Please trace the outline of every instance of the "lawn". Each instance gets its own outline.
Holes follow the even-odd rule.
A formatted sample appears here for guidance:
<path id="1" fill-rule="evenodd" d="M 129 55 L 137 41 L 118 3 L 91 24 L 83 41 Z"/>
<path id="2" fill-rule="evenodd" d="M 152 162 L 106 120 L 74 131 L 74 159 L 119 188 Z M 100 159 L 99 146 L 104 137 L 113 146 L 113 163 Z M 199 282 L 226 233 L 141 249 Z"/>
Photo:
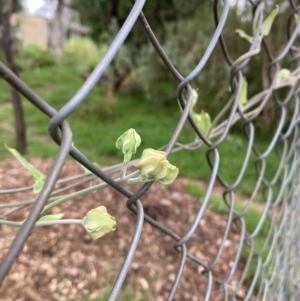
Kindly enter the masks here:
<path id="1" fill-rule="evenodd" d="M 176 95 L 174 90 L 174 106 L 163 106 L 157 101 L 153 102 L 146 100 L 142 93 L 138 92 L 130 93 L 121 93 L 109 97 L 103 84 L 95 87 L 85 101 L 68 119 L 73 132 L 73 139 L 76 147 L 94 162 L 101 164 L 111 164 L 121 162 L 122 154 L 115 146 L 116 139 L 129 128 L 135 128 L 142 139 L 142 143 L 136 155 L 137 159 L 144 148 L 159 148 L 168 142 L 175 128 L 180 116 L 180 112 L 177 105 Z M 76 68 L 60 65 L 52 67 L 24 71 L 19 75 L 30 87 L 52 106 L 57 109 L 61 108 L 76 92 L 84 81 Z M 41 113 L 25 99 L 23 103 L 28 133 L 28 157 L 54 157 L 59 149 L 47 134 L 47 126 L 50 119 Z M 220 159 L 219 174 L 229 185 L 233 184 L 238 176 L 244 160 L 247 148 L 247 140 L 245 136 L 233 129 L 224 141 L 218 148 Z M 184 151 L 170 156 L 170 162 L 179 167 L 181 177 L 182 176 L 198 179 L 209 180 L 211 173 L 211 169 L 206 158 L 207 146 L 195 151 Z M 14 147 L 13 136 L 13 117 L 10 102 L 10 93 L 8 84 L 2 79 L 0 85 L 0 157 L 9 156 L 4 144 Z M 240 192 L 248 195 L 253 191 L 258 176 L 254 164 L 256 157 L 252 152 L 244 177 L 236 189 Z M 267 159 L 266 178 L 271 179 L 278 166 L 278 159 L 273 151 Z M 179 137 L 179 142 L 185 143 L 193 141 L 195 135 L 187 124 Z M 263 138 L 260 133 L 255 139 L 255 143 L 260 151 L 266 150 L 270 141 L 267 134 Z"/>

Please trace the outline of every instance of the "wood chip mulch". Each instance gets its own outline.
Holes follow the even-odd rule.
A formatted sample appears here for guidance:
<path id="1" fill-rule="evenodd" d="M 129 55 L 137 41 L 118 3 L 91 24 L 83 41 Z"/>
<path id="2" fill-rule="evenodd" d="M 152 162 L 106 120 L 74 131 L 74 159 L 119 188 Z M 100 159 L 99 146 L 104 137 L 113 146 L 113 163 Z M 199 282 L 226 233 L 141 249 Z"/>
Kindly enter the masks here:
<path id="1" fill-rule="evenodd" d="M 97 240 L 92 240 L 80 225 L 59 225 L 35 228 L 6 278 L 0 288 L 0 301 L 52 301 L 93 300 L 110 290 L 123 262 L 136 225 L 136 216 L 126 208 L 126 198 L 110 188 L 106 188 L 83 197 L 79 197 L 53 209 L 52 213 L 65 212 L 64 218 L 83 218 L 90 209 L 103 205 L 107 208 L 108 212 L 116 218 L 117 224 L 116 230 Z M 173 248 L 174 240 L 145 222 L 142 233 L 131 267 L 124 284 L 123 292 L 118 300 L 125 300 L 128 291 L 136 296 L 136 300 L 166 300 L 175 278 L 180 261 L 180 255 Z M 156 182 L 141 199 L 145 212 L 154 219 L 178 234 L 182 237 L 189 229 L 201 204 L 198 199 L 188 194 L 184 187 L 185 180 L 180 178 L 167 187 Z M 197 229 L 187 245 L 188 251 L 206 264 L 212 263 L 218 251 L 227 221 L 227 216 L 206 209 Z M 177 301 L 182 300 L 192 301 L 203 300 L 207 289 L 207 276 L 202 273 L 202 267 L 187 259 L 179 285 L 173 300 Z M 0 163 L 0 189 L 8 189 L 32 185 L 33 181 L 32 177 L 16 160 L 6 159 Z M 228 276 L 234 261 L 239 239 L 239 230 L 233 225 L 220 258 L 212 271 L 214 277 L 223 280 Z M 0 230 L 0 259 L 4 257 L 19 229 L 1 225 Z M 24 200 L 35 197 L 31 191 L 0 196 L 0 204 Z M 75 161 L 67 161 L 60 178 L 67 177 L 82 173 L 81 167 Z M 47 175 L 54 161 L 48 159 L 33 159 L 29 161 Z M 232 281 L 227 285 L 227 289 L 234 289 L 241 277 L 245 263 L 241 259 Z M 224 293 L 214 285 L 212 289 L 210 299 L 215 301 L 224 300 Z M 11 215 L 9 219 L 15 221 L 23 221 L 28 213 L 28 207 Z M 243 300 L 247 291 L 246 287 L 242 286 L 237 293 L 239 300 Z M 88 183 L 68 191 L 69 193 L 88 187 Z M 140 186 L 128 186 L 133 192 Z M 10 209 L 0 209 L 0 215 Z"/>

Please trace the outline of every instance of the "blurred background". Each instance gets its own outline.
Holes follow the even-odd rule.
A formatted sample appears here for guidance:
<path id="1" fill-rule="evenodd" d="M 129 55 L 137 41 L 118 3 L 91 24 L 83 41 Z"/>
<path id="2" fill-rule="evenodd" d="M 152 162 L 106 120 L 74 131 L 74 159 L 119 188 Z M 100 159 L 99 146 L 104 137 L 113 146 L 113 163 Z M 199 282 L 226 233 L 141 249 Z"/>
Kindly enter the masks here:
<path id="1" fill-rule="evenodd" d="M 3 34 L 7 30 L 5 24 L 9 24 L 11 43 L 4 42 L 7 34 L 2 35 L 3 45 L 0 55 L 3 61 L 13 60 L 15 70 L 25 82 L 53 107 L 60 109 L 76 92 L 95 67 L 124 22 L 132 6 L 131 1 L 107 0 L 61 0 L 57 1 L 45 0 L 10 0 L 2 3 L 1 25 Z M 166 68 L 152 46 L 138 21 L 112 63 L 81 107 L 68 118 L 74 134 L 74 143 L 88 158 L 101 164 L 109 164 L 119 162 L 121 157 L 114 144 L 117 138 L 129 128 L 134 127 L 143 138 L 141 149 L 149 146 L 159 148 L 167 143 L 175 127 L 180 114 L 177 99 L 177 88 L 179 84 Z M 174 0 L 157 1 L 147 1 L 143 11 L 164 50 L 183 76 L 187 75 L 201 59 L 215 30 L 213 8 L 214 2 L 209 0 L 192 0 L 188 1 Z M 16 114 L 16 106 L 11 105 L 12 98 L 9 85 L 0 78 L 0 157 L 8 155 L 3 143 L 15 146 L 22 152 L 34 157 L 54 157 L 58 149 L 49 137 L 46 129 L 49 119 L 34 108 L 30 103 L 20 100 L 20 108 Z M 192 83 L 192 87 L 198 91 L 199 97 L 196 112 L 207 111 L 212 119 L 217 115 L 229 100 L 230 67 L 224 59 L 219 43 L 204 69 Z M 223 34 L 230 56 L 234 60 L 249 50 L 250 44 L 236 33 L 236 29 L 241 29 L 252 36 L 252 6 L 245 0 L 231 1 L 230 15 L 227 19 Z M 269 86 L 267 68 L 270 60 L 263 50 L 251 60 L 244 71 L 248 84 L 248 99 Z M 237 123 L 219 149 L 231 159 L 235 155 L 236 161 L 223 160 L 220 165 L 225 171 L 230 164 L 239 166 L 244 159 L 246 149 L 242 123 Z M 255 139 L 259 149 L 263 151 L 271 140 L 274 130 L 276 114 L 275 104 L 269 101 L 260 115 L 254 122 L 256 127 Z M 280 3 L 280 13 L 274 22 L 271 33 L 266 39 L 266 43 L 272 44 L 271 55 L 276 56 L 280 53 L 287 40 L 287 27 L 290 10 L 287 0 Z M 210 173 L 209 165 L 198 168 L 193 163 L 196 156 L 205 156 L 205 147 L 186 156 L 184 152 L 172 155 L 184 176 L 206 179 Z M 185 143 L 194 140 L 194 134 L 187 124 L 178 142 Z M 8 2 L 11 2 L 9 23 L 3 21 L 7 16 L 4 10 Z M 274 1 L 266 1 L 266 16 L 274 7 Z M 17 134 L 14 120 L 24 122 L 18 126 L 21 133 Z M 235 178 L 237 173 L 231 176 L 230 171 L 226 176 L 229 182 Z M 247 193 L 253 189 L 246 183 L 243 192 Z M 220 12 L 224 8 L 221 0 L 217 5 Z M 254 167 L 249 176 L 257 177 Z M 270 173 L 274 172 L 277 166 L 272 167 L 271 159 Z M 281 88 L 280 93 L 286 92 Z"/>

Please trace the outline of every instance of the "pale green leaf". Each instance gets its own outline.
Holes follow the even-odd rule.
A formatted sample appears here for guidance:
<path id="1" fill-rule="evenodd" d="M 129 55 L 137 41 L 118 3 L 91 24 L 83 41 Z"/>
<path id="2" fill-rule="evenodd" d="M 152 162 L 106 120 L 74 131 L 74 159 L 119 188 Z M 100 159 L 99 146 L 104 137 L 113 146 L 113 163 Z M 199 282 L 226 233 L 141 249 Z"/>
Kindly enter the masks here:
<path id="1" fill-rule="evenodd" d="M 281 69 L 278 73 L 276 78 L 276 82 L 277 84 L 281 82 L 282 81 L 286 80 L 290 77 L 291 71 L 288 69 Z"/>
<path id="2" fill-rule="evenodd" d="M 278 84 L 282 82 L 282 81 L 286 81 L 287 82 L 289 86 L 294 86 L 297 82 L 297 81 L 294 76 L 291 75 L 291 71 L 288 69 L 281 69 L 278 73 L 276 79 L 276 84 Z"/>
<path id="3" fill-rule="evenodd" d="M 247 102 L 247 93 L 248 85 L 247 81 L 245 77 L 243 77 L 242 86 L 240 97 L 239 104 L 240 108 L 242 108 Z"/>
<path id="4" fill-rule="evenodd" d="M 33 175 L 35 179 L 43 179 L 44 177 L 44 175 L 37 169 L 24 158 L 21 155 L 16 149 L 9 148 L 6 144 L 5 146 L 19 162 Z"/>
<path id="5" fill-rule="evenodd" d="M 170 165 L 169 164 L 167 172 L 165 176 L 159 180 L 162 184 L 167 185 L 171 183 L 175 180 L 179 173 L 179 169 L 176 166 Z"/>
<path id="6" fill-rule="evenodd" d="M 37 179 L 33 186 L 33 190 L 35 194 L 38 194 L 42 189 L 44 185 L 44 181 L 40 179 Z"/>
<path id="7" fill-rule="evenodd" d="M 141 177 L 147 177 L 148 174 L 152 171 L 154 171 L 161 160 L 159 157 L 152 156 L 154 157 L 149 157 L 143 158 L 137 163 L 133 166 L 139 170 L 140 170 Z"/>
<path id="8" fill-rule="evenodd" d="M 155 169 L 149 172 L 148 171 L 148 176 L 151 177 L 153 177 L 155 179 L 160 179 L 166 176 L 167 171 L 170 164 L 168 160 L 161 160 L 157 165 Z"/>
<path id="9" fill-rule="evenodd" d="M 30 172 L 35 179 L 36 181 L 33 186 L 33 189 L 34 193 L 39 193 L 43 187 L 44 183 L 43 178 L 44 180 L 44 175 L 37 169 L 24 158 L 22 156 L 16 149 L 10 148 L 6 145 L 5 146 L 16 159 Z"/>
<path id="10" fill-rule="evenodd" d="M 62 219 L 62 218 L 64 215 L 64 213 L 59 213 L 61 214 L 46 215 L 41 217 L 38 221 L 39 222 L 54 221 Z"/>
<path id="11" fill-rule="evenodd" d="M 192 108 L 194 108 L 197 103 L 198 99 L 198 93 L 194 88 L 193 90 L 193 95 Z"/>
<path id="12" fill-rule="evenodd" d="M 209 114 L 203 111 L 199 114 L 191 114 L 192 117 L 194 121 L 198 127 L 202 134 L 206 135 L 209 131 L 211 127 L 211 120 Z"/>
<path id="13" fill-rule="evenodd" d="M 294 17 L 296 24 L 297 25 L 299 21 L 299 16 L 296 12 L 294 15 Z M 299 28 L 298 34 L 300 37 L 300 30 Z"/>
<path id="14" fill-rule="evenodd" d="M 245 39 L 251 43 L 253 42 L 253 37 L 252 37 L 244 32 L 243 30 L 239 29 L 238 30 L 237 28 L 236 33 L 238 33 L 240 37 Z"/>
<path id="15" fill-rule="evenodd" d="M 165 152 L 152 149 L 148 148 L 150 149 L 145 149 L 143 153 L 140 161 L 134 165 L 140 172 L 140 181 L 145 182 L 153 181 L 157 180 L 161 181 L 161 183 L 166 185 L 174 181 L 174 180 L 178 174 L 178 168 L 170 164 L 166 158 L 166 154 Z"/>
<path id="16" fill-rule="evenodd" d="M 260 31 L 261 35 L 266 36 L 270 33 L 270 32 L 273 22 L 279 11 L 279 7 L 277 4 L 270 14 L 264 21 L 261 27 Z"/>
<path id="17" fill-rule="evenodd" d="M 166 159 L 166 152 L 157 150 L 150 148 L 148 148 L 144 150 L 141 157 L 142 159 L 152 157 L 158 157 L 160 159 Z"/>

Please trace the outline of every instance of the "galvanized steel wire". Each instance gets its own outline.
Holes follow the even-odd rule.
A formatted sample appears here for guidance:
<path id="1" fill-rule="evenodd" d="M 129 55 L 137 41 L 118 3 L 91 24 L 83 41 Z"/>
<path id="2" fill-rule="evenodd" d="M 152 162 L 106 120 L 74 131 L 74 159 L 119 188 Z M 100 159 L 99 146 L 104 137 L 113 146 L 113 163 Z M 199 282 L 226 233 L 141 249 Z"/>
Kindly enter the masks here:
<path id="1" fill-rule="evenodd" d="M 226 47 L 227 40 L 222 35 L 229 11 L 229 1 L 214 0 L 213 11 L 216 28 L 203 55 L 193 70 L 185 78 L 173 65 L 152 30 L 142 10 L 146 0 L 133 1 L 132 10 L 105 54 L 89 77 L 73 98 L 57 111 L 31 89 L 2 63 L 0 63 L 0 73 L 3 78 L 44 114 L 50 117 L 49 134 L 60 147 L 58 154 L 42 190 L 35 201 L 25 222 L 0 265 L 0 283 L 4 279 L 25 243 L 50 196 L 54 199 L 53 189 L 58 180 L 60 173 L 69 154 L 98 177 L 127 198 L 126 207 L 136 214 L 136 226 L 125 258 L 108 300 L 116 300 L 132 262 L 140 237 L 144 222 L 148 223 L 173 239 L 175 250 L 180 253 L 177 273 L 167 300 L 172 300 L 176 292 L 186 262 L 190 261 L 203 268 L 203 277 L 207 278 L 206 293 L 199 300 L 211 300 L 211 293 L 215 288 L 213 284 L 217 284 L 217 289 L 223 292 L 224 300 L 242 300 L 237 295 L 239 289 L 243 284 L 251 262 L 256 262 L 255 275 L 243 300 L 296 300 L 299 289 L 300 265 L 296 263 L 300 253 L 299 217 L 300 171 L 300 130 L 299 126 L 300 116 L 299 96 L 300 52 L 296 45 L 296 40 L 300 27 L 300 22 L 294 26 L 290 26 L 293 15 L 299 11 L 299 7 L 291 0 L 289 2 L 291 17 L 287 22 L 289 30 L 287 34 L 287 41 L 277 58 L 272 56 L 267 44 L 263 42 L 261 51 L 265 52 L 269 61 L 269 88 L 254 97 L 241 109 L 239 105 L 243 79 L 243 71 L 248 65 L 252 56 L 259 47 L 259 31 L 264 18 L 264 1 L 248 1 L 253 8 L 254 28 L 254 37 L 247 55 L 234 64 Z M 145 214 L 140 199 L 145 193 L 151 193 L 151 183 L 146 183 L 137 192 L 131 192 L 109 175 L 121 166 L 101 170 L 72 146 L 72 128 L 65 119 L 76 110 L 94 87 L 117 53 L 138 19 L 150 41 L 167 68 L 179 83 L 177 93 L 182 110 L 182 114 L 167 145 L 162 147 L 168 155 L 175 152 L 198 149 L 203 146 L 207 146 L 207 161 L 211 169 L 208 185 L 202 201 L 191 225 L 183 236 L 178 235 Z M 202 134 L 189 114 L 192 105 L 193 95 L 191 81 L 204 72 L 203 69 L 219 41 L 225 60 L 231 69 L 230 80 L 231 96 L 226 105 L 220 108 L 220 112 L 213 122 L 213 127 L 208 136 Z M 190 253 L 187 244 L 198 227 L 209 202 L 215 183 L 220 183 L 223 187 L 223 199 L 229 210 L 227 224 L 215 258 L 208 264 Z M 244 162 L 233 184 L 226 183 L 219 173 L 220 163 L 219 147 L 228 135 L 230 128 L 238 121 L 242 121 L 246 138 L 248 142 Z M 278 110 L 275 133 L 266 151 L 262 153 L 255 146 L 255 120 L 270 101 Z M 236 189 L 243 179 L 251 154 L 256 156 L 255 165 L 257 176 L 256 186 L 248 200 L 243 212 L 236 211 L 234 206 Z M 232 224 L 236 225 L 240 232 L 234 261 L 226 278 L 221 280 L 212 270 L 217 264 L 224 249 Z M 283 59 L 289 59 L 291 71 L 298 84 L 288 87 L 289 91 L 283 100 L 276 91 L 278 87 L 276 76 L 280 69 Z M 264 205 L 258 225 L 252 233 L 247 232 L 244 217 L 254 202 L 259 189 L 264 189 Z M 234 288 L 228 289 L 241 257 L 243 247 L 248 247 L 248 258 L 241 278 Z M 177 142 L 179 136 L 187 120 L 199 138 L 196 142 L 184 145 Z M 266 159 L 274 149 L 278 149 L 278 169 L 271 180 L 266 178 Z M 262 249 L 256 250 L 254 241 L 266 219 L 270 221 L 269 231 Z M 287 107 L 291 104 L 295 106 L 292 116 L 288 116 Z M 0 191 L 9 194 L 30 189 L 30 186 L 13 191 Z M 267 260 L 262 260 L 262 254 L 269 247 Z M 228 118 L 224 121 L 220 122 L 227 111 Z M 277 194 L 273 194 L 275 188 L 279 190 Z M 200 281 L 195 277 L 194 281 Z"/>

